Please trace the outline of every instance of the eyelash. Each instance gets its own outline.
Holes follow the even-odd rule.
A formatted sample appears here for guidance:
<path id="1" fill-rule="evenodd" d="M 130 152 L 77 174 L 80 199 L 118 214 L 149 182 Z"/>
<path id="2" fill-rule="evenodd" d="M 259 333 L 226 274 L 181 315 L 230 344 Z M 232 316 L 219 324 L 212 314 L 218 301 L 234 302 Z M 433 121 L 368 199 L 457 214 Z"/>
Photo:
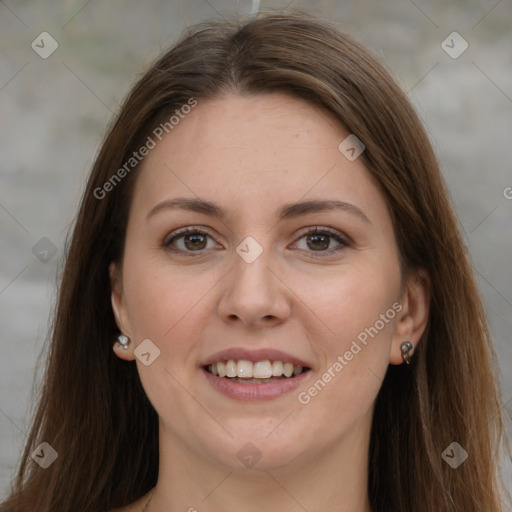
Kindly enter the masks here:
<path id="1" fill-rule="evenodd" d="M 316 226 L 300 235 L 297 241 L 309 235 L 313 235 L 317 234 L 326 235 L 330 237 L 340 244 L 339 246 L 333 249 L 329 249 L 324 251 L 307 251 L 316 257 L 323 257 L 323 255 L 331 255 L 340 251 L 350 246 L 350 243 L 337 232 L 329 228 Z M 202 249 L 195 251 L 187 251 L 172 247 L 173 242 L 187 235 L 193 234 L 206 235 L 213 239 L 213 238 L 207 230 L 194 226 L 188 226 L 173 233 L 171 238 L 167 239 L 163 244 L 165 248 L 175 253 L 180 253 L 189 256 L 200 256 L 208 249 Z"/>

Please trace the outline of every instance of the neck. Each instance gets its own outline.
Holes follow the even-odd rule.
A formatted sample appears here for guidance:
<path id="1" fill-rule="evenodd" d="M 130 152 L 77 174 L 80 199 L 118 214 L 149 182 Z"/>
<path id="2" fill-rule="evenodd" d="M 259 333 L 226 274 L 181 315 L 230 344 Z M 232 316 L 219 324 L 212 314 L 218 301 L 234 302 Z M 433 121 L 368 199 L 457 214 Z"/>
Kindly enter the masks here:
<path id="1" fill-rule="evenodd" d="M 181 510 L 191 512 L 238 512 L 242 510 L 250 512 L 286 510 L 292 512 L 371 512 L 367 492 L 368 476 L 368 450 L 371 421 L 362 420 L 337 445 L 325 447 L 322 453 L 312 454 L 305 452 L 295 457 L 293 461 L 279 467 L 258 467 L 258 463 L 252 469 L 241 469 L 237 466 L 225 466 L 189 448 L 160 426 L 160 458 L 159 479 L 147 512 L 172 512 Z"/>

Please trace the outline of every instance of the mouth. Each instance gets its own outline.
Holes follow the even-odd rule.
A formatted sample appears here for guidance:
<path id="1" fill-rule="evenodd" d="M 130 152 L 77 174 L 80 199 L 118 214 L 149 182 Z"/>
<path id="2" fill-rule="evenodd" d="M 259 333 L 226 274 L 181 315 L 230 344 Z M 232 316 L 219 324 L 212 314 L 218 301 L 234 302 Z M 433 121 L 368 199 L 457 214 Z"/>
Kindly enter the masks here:
<path id="1" fill-rule="evenodd" d="M 255 384 L 260 384 L 273 382 L 285 379 L 291 379 L 310 370 L 309 368 L 301 365 L 295 365 L 291 362 L 278 360 L 273 361 L 267 360 L 258 361 L 254 362 L 242 359 L 238 360 L 231 359 L 224 361 L 218 361 L 203 367 L 205 371 L 215 376 L 228 379 L 234 382 L 246 384 L 250 383 Z"/>
<path id="2" fill-rule="evenodd" d="M 267 400 L 279 397 L 297 388 L 310 374 L 311 368 L 301 361 L 274 351 L 265 351 L 268 358 L 258 357 L 258 353 L 245 354 L 245 358 L 236 358 L 237 351 L 228 351 L 217 355 L 207 361 L 201 367 L 203 374 L 210 385 L 216 390 L 226 396 L 235 400 L 252 401 Z M 270 357 L 271 352 L 275 357 Z"/>

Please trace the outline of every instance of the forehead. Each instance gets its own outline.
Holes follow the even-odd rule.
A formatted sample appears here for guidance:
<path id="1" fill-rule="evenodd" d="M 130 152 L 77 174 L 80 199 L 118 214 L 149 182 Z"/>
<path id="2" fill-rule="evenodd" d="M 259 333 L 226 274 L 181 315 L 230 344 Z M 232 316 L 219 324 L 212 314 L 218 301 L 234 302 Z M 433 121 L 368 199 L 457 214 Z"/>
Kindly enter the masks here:
<path id="1" fill-rule="evenodd" d="M 332 114 L 314 104 L 279 93 L 244 96 L 231 95 L 212 100 L 198 100 L 197 106 L 181 119 L 144 159 L 135 191 L 133 208 L 149 208 L 158 202 L 169 198 L 185 196 L 207 198 L 248 215 L 282 203 L 302 199 L 316 199 L 323 198 L 358 201 L 384 207 L 384 200 L 374 180 L 359 158 L 350 162 L 338 151 L 338 146 L 349 134 Z"/>

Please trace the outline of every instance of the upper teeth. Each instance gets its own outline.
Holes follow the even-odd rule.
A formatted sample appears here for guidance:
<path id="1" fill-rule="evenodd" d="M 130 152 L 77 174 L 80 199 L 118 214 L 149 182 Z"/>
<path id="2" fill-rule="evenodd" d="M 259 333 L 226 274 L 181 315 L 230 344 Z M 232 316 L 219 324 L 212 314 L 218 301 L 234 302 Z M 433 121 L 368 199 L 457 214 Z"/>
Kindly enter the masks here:
<path id="1" fill-rule="evenodd" d="M 230 360 L 226 361 L 220 361 L 207 366 L 210 372 L 221 377 L 255 378 L 264 379 L 283 376 L 288 377 L 298 375 L 304 371 L 303 366 L 295 366 L 291 363 L 287 362 L 277 361 L 272 362 L 268 360 L 254 362 L 246 360 Z"/>

